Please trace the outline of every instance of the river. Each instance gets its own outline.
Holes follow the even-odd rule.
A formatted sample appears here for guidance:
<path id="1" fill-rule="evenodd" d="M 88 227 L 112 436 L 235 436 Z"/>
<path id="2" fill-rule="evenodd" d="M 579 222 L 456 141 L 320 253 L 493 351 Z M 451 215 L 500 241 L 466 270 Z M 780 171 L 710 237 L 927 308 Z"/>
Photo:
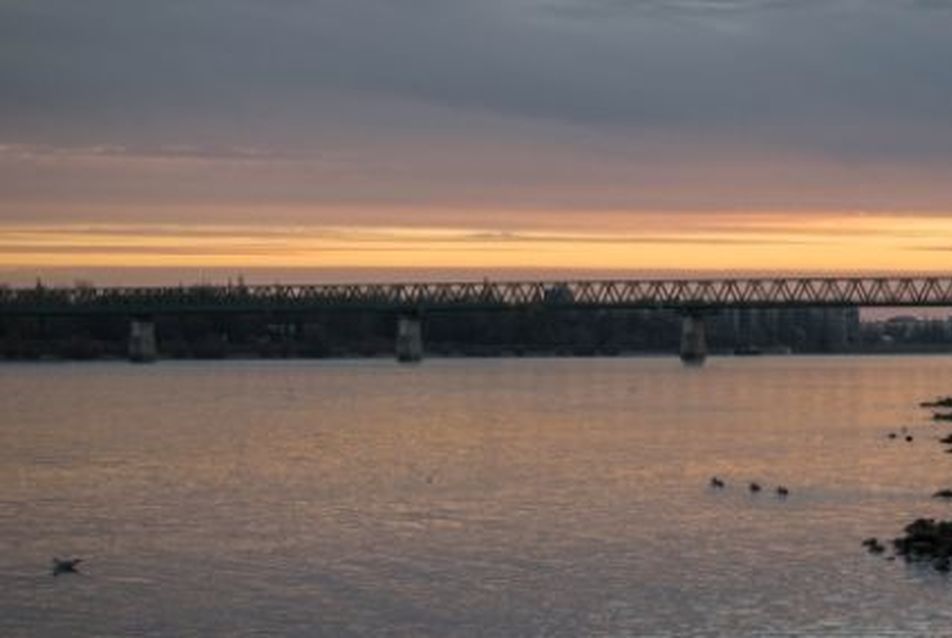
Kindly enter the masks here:
<path id="1" fill-rule="evenodd" d="M 893 538 L 915 516 L 952 517 L 952 505 L 930 498 L 936 489 L 952 486 L 952 459 L 935 440 L 949 428 L 933 424 L 917 402 L 952 392 L 952 357 L 713 357 L 702 369 L 685 368 L 673 358 L 431 360 L 412 367 L 388 361 L 289 361 L 38 364 L 0 365 L 0 636 L 505 636 L 828 635 L 935 634 L 952 627 L 952 579 L 933 570 L 869 555 L 859 544 L 867 536 Z M 82 556 L 81 574 L 50 576 L 51 556 Z M 886 438 L 904 426 L 915 440 Z M 714 474 L 728 483 L 722 491 L 707 486 Z M 759 495 L 747 491 L 752 479 L 765 486 Z M 780 483 L 791 491 L 785 500 L 773 494 Z"/>

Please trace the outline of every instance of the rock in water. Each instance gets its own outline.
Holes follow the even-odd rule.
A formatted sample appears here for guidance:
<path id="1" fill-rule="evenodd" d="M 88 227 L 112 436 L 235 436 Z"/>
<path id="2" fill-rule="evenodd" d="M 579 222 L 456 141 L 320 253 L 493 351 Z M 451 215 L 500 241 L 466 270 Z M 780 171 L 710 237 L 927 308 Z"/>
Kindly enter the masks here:
<path id="1" fill-rule="evenodd" d="M 883 553 L 886 548 L 877 538 L 874 537 L 866 539 L 861 543 L 867 548 L 870 553 L 879 554 Z"/>
<path id="2" fill-rule="evenodd" d="M 908 561 L 930 561 L 937 570 L 944 571 L 952 558 L 952 521 L 937 521 L 933 519 L 920 518 L 905 527 L 906 535 L 893 540 L 893 544 L 898 554 L 902 556 Z"/>
<path id="3" fill-rule="evenodd" d="M 920 407 L 927 408 L 932 408 L 943 407 L 945 408 L 952 407 L 952 397 L 944 397 L 931 401 L 920 402 Z"/>

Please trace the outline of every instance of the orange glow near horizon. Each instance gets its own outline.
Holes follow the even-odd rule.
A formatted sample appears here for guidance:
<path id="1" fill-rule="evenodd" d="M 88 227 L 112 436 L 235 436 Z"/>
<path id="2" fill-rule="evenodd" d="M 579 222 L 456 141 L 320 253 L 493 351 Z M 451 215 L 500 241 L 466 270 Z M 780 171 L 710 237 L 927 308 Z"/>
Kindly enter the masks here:
<path id="1" fill-rule="evenodd" d="M 777 214 L 579 214 L 591 230 L 579 230 L 580 225 L 534 224 L 519 228 L 464 227 L 296 226 L 246 224 L 220 225 L 150 224 L 10 224 L 0 227 L 0 268 L 22 272 L 34 269 L 82 269 L 227 268 L 245 272 L 268 268 L 297 269 L 467 269 L 471 271 L 517 269 L 573 271 L 692 271 L 783 272 L 787 273 L 952 272 L 952 219 L 940 216 Z"/>

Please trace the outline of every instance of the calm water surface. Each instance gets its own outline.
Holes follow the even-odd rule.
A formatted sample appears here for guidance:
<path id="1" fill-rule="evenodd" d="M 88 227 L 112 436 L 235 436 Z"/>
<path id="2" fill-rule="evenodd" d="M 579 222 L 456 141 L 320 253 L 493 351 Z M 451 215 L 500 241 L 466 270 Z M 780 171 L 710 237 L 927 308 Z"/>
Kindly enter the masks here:
<path id="1" fill-rule="evenodd" d="M 913 516 L 952 516 L 952 506 L 929 498 L 933 490 L 952 486 L 952 460 L 935 440 L 952 428 L 933 425 L 917 401 L 952 392 L 952 357 L 854 358 L 767 357 L 711 360 L 704 369 L 686 369 L 673 359 L 427 361 L 418 367 L 381 362 L 246 362 L 0 366 L 0 636 L 243 636 L 260 635 L 397 636 L 856 635 L 952 633 L 952 577 L 866 554 L 858 543 L 867 536 L 894 537 Z M 83 575 L 52 578 L 47 567 L 52 555 L 84 556 Z M 913 444 L 884 438 L 903 425 L 916 436 Z M 706 483 L 714 473 L 728 480 L 728 489 L 714 493 Z M 792 490 L 785 503 L 770 493 L 781 482 Z M 756 497 L 745 490 L 750 479 L 768 488 Z"/>

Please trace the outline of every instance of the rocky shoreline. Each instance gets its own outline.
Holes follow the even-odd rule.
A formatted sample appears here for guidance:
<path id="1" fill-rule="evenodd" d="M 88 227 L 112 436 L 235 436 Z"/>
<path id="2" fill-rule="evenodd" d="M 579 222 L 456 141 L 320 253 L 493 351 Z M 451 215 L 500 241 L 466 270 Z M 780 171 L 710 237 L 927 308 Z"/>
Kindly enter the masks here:
<path id="1" fill-rule="evenodd" d="M 898 556 L 911 563 L 929 563 L 937 572 L 946 573 L 952 572 L 952 520 L 938 520 L 931 518 L 918 518 L 904 527 L 904 535 L 894 538 L 891 542 L 895 555 L 887 557 L 892 561 Z M 874 537 L 865 539 L 862 544 L 871 554 L 884 554 L 887 546 Z M 930 401 L 925 401 L 918 404 L 923 408 L 952 408 L 952 397 L 943 397 Z M 932 497 L 952 501 L 952 489 L 944 488 L 933 493 Z M 952 413 L 935 413 L 931 416 L 934 421 L 952 421 Z M 938 440 L 943 445 L 952 446 L 952 432 Z M 952 453 L 952 447 L 948 447 L 945 452 Z"/>

